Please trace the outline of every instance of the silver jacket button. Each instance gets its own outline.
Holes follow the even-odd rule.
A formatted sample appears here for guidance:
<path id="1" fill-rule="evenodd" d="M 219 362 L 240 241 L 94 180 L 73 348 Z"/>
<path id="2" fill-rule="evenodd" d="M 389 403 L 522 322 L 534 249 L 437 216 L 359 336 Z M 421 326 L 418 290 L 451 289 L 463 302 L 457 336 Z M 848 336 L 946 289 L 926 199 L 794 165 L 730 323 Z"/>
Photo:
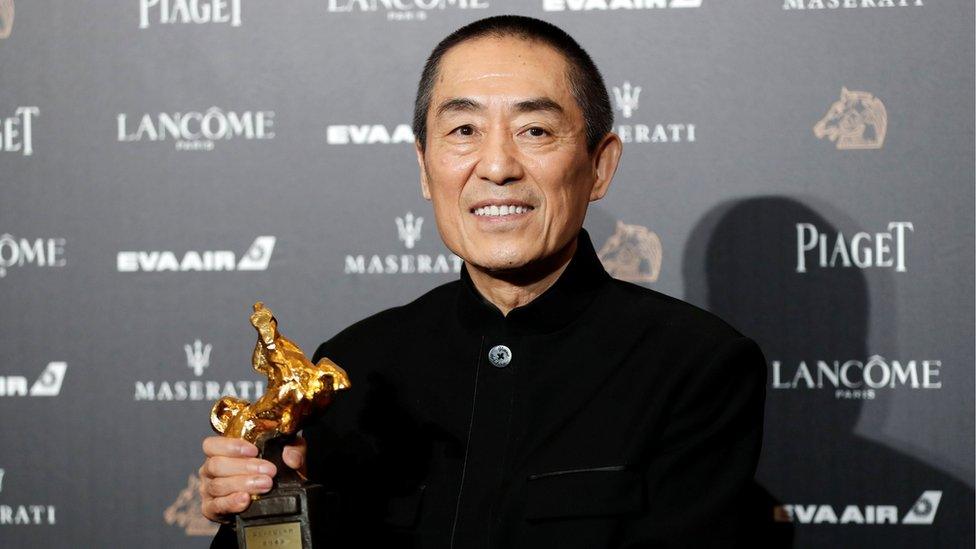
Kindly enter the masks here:
<path id="1" fill-rule="evenodd" d="M 496 345 L 489 350 L 488 357 L 492 365 L 498 368 L 504 368 L 510 363 L 512 356 L 512 352 L 507 346 L 501 345 Z"/>

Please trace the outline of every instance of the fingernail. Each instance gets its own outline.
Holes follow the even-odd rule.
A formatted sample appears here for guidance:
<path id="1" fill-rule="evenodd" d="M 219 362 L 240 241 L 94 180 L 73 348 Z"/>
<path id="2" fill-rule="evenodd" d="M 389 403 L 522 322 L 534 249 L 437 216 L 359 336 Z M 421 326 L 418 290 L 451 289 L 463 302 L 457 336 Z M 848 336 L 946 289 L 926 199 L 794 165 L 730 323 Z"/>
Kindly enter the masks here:
<path id="1" fill-rule="evenodd" d="M 256 456 L 257 454 L 256 449 L 253 445 L 241 444 L 239 448 L 241 455 L 246 456 Z"/>

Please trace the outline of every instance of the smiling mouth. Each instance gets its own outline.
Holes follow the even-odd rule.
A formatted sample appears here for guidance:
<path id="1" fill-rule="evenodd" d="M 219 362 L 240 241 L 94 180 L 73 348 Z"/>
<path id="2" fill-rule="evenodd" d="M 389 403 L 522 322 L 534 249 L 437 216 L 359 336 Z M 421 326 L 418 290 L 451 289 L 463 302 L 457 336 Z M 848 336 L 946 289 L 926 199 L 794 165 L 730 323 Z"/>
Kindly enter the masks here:
<path id="1" fill-rule="evenodd" d="M 526 213 L 535 209 L 531 206 L 513 205 L 491 205 L 473 209 L 471 211 L 475 216 L 484 217 L 498 217 Z"/>

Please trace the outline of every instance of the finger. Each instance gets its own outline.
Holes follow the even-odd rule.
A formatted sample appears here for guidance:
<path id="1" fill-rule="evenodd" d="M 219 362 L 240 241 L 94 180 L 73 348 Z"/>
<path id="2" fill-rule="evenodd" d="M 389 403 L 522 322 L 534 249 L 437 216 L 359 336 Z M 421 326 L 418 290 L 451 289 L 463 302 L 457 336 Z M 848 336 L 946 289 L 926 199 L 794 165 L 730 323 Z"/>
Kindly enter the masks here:
<path id="1" fill-rule="evenodd" d="M 256 457 L 259 451 L 255 445 L 245 440 L 218 436 L 211 436 L 204 439 L 202 445 L 204 454 L 209 457 L 217 456 L 236 457 Z"/>
<path id="2" fill-rule="evenodd" d="M 251 500 L 249 494 L 241 492 L 218 498 L 211 499 L 202 503 L 201 510 L 203 515 L 210 520 L 216 521 L 220 521 L 227 518 L 227 515 L 243 512 L 249 505 Z"/>
<path id="3" fill-rule="evenodd" d="M 299 470 L 303 468 L 307 446 L 306 441 L 302 438 L 297 439 L 295 444 L 284 447 L 282 454 L 282 458 L 286 465 L 287 465 L 293 469 Z"/>
<path id="4" fill-rule="evenodd" d="M 240 476 L 222 477 L 209 479 L 205 486 L 205 494 L 213 498 L 224 497 L 235 493 L 244 492 L 251 494 L 261 494 L 267 492 L 272 486 L 273 482 L 271 476 L 261 475 L 238 475 Z"/>
<path id="5" fill-rule="evenodd" d="M 276 472 L 275 465 L 268 461 L 256 458 L 240 458 L 217 456 L 208 458 L 201 469 L 202 476 L 213 478 L 234 476 L 241 475 L 253 475 L 257 474 L 261 475 L 274 476 Z"/>

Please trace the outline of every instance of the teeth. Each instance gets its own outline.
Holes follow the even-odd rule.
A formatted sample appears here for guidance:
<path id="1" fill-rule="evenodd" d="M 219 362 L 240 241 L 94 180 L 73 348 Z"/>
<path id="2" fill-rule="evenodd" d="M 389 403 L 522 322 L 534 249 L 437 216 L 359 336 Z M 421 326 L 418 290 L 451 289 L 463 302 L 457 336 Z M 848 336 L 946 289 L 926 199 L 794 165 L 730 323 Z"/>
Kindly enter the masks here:
<path id="1" fill-rule="evenodd" d="M 475 209 L 473 213 L 479 216 L 501 216 L 519 214 L 527 212 L 532 208 L 512 205 L 504 205 L 500 206 L 494 205 L 493 205 Z"/>

